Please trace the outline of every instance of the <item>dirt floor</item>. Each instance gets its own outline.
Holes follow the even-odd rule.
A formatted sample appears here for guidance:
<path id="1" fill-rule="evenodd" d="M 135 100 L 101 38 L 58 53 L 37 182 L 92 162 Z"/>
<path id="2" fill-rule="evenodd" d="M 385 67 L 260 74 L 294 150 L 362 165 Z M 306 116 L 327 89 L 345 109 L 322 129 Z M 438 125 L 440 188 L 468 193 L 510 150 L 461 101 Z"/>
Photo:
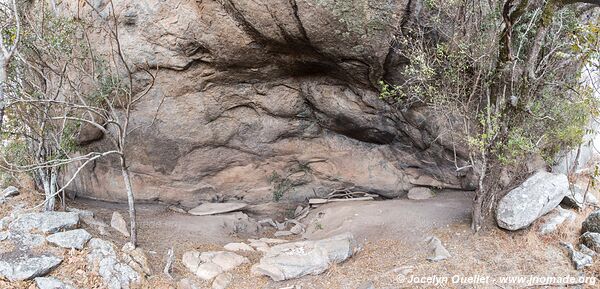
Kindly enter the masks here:
<path id="1" fill-rule="evenodd" d="M 328 271 L 318 276 L 309 276 L 286 282 L 275 282 L 266 277 L 253 276 L 250 272 L 251 264 L 236 268 L 231 288 L 293 288 L 334 288 L 355 289 L 372 282 L 375 288 L 433 288 L 438 283 L 437 288 L 535 288 L 556 288 L 545 284 L 546 280 L 523 279 L 518 285 L 499 278 L 515 276 L 594 276 L 600 279 L 600 261 L 580 273 L 574 270 L 558 242 L 565 241 L 576 244 L 582 221 L 592 209 L 579 213 L 576 221 L 563 226 L 555 233 L 541 238 L 536 230 L 539 224 L 534 224 L 531 228 L 513 233 L 494 228 L 475 234 L 469 230 L 471 193 L 458 191 L 443 191 L 430 200 L 416 201 L 404 199 L 393 200 L 327 204 L 313 210 L 303 222 L 307 224 L 307 231 L 303 236 L 289 239 L 321 238 L 349 231 L 361 242 L 363 250 L 342 264 L 335 265 Z M 192 276 L 181 263 L 181 255 L 188 250 L 222 250 L 222 245 L 235 241 L 244 241 L 248 238 L 272 237 L 273 229 L 254 233 L 232 225 L 238 217 L 233 215 L 205 216 L 201 217 L 177 213 L 160 204 L 137 205 L 140 230 L 140 246 L 147 251 L 155 274 L 141 284 L 139 288 L 177 288 L 178 279 L 189 278 L 200 288 L 210 288 L 210 284 Z M 85 250 L 80 252 L 64 252 L 65 262 L 50 275 L 66 276 L 82 288 L 102 288 L 100 277 L 85 271 Z M 95 212 L 97 218 L 109 224 L 113 211 L 119 211 L 126 217 L 126 205 L 79 199 L 71 202 L 70 206 Z M 452 255 L 450 259 L 438 263 L 425 260 L 430 254 L 423 239 L 432 235 L 439 237 Z M 172 280 L 161 274 L 168 248 L 174 248 L 177 257 Z M 0 218 L 17 202 L 34 203 L 40 198 L 24 194 L 0 206 Z M 35 288 L 32 282 L 8 283 L 0 280 L 0 288 Z M 99 236 L 122 246 L 127 239 L 110 228 L 110 236 Z M 289 207 L 277 207 L 275 218 L 281 221 Z M 239 253 L 249 258 L 252 264 L 260 259 L 261 253 Z M 258 219 L 265 218 L 263 207 L 260 214 L 249 213 L 250 217 Z M 567 287 L 600 288 L 599 282 L 594 285 L 575 285 Z M 90 233 L 99 237 L 97 229 L 88 228 Z"/>

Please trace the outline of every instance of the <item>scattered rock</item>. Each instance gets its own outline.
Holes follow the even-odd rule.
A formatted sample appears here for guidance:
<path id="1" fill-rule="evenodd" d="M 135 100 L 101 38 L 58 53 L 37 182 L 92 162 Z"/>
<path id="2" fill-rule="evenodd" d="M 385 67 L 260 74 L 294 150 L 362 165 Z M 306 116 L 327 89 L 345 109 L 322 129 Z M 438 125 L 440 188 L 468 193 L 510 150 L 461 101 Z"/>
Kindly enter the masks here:
<path id="1" fill-rule="evenodd" d="M 135 270 L 128 265 L 118 260 L 114 245 L 110 242 L 98 238 L 94 238 L 89 241 L 88 245 L 90 252 L 87 257 L 88 261 L 88 265 L 91 270 L 98 272 L 108 289 L 116 289 L 129 288 L 131 283 L 138 283 L 141 277 Z"/>
<path id="2" fill-rule="evenodd" d="M 277 245 L 272 247 L 261 259 L 259 264 L 255 264 L 252 268 L 253 273 L 261 275 L 266 275 L 277 281 L 286 280 L 301 277 L 307 275 L 317 275 L 322 273 L 328 269 L 332 264 L 342 262 L 355 254 L 360 249 L 351 233 L 346 233 L 326 239 L 315 241 L 304 241 Z"/>
<path id="3" fill-rule="evenodd" d="M 440 240 L 436 237 L 432 236 L 433 237 L 429 237 L 426 241 L 428 245 L 428 246 L 432 252 L 431 256 L 426 259 L 435 262 L 447 259 L 451 256 Z"/>
<path id="4" fill-rule="evenodd" d="M 73 230 L 64 232 L 56 233 L 45 238 L 47 241 L 56 245 L 60 247 L 67 248 L 74 248 L 79 250 L 83 249 L 85 245 L 92 237 L 86 230 L 82 229 Z"/>
<path id="5" fill-rule="evenodd" d="M 134 247 L 131 242 L 127 242 L 123 247 L 121 251 L 123 252 L 122 256 L 122 260 L 136 271 L 149 275 L 152 273 L 150 267 L 147 257 L 145 253 L 142 249 L 138 247 Z"/>
<path id="6" fill-rule="evenodd" d="M 10 235 L 11 234 L 7 231 L 4 231 L 0 232 L 0 241 L 3 241 L 7 239 Z"/>
<path id="7" fill-rule="evenodd" d="M 250 246 L 255 248 L 257 251 L 265 253 L 266 252 L 271 248 L 269 246 L 266 242 L 258 240 L 249 239 L 250 243 Z"/>
<path id="8" fill-rule="evenodd" d="M 126 237 L 130 237 L 130 234 L 127 225 L 127 223 L 124 218 L 120 213 L 115 211 L 112 216 L 111 221 L 111 227 L 113 228 L 122 234 Z"/>
<path id="9" fill-rule="evenodd" d="M 579 251 L 583 253 L 592 257 L 594 257 L 597 253 L 593 250 L 592 250 L 585 245 L 583 244 L 579 244 Z"/>
<path id="10" fill-rule="evenodd" d="M 237 203 L 230 202 L 226 203 L 205 203 L 198 206 L 187 212 L 190 214 L 199 216 L 210 215 L 225 213 L 229 212 L 238 211 L 242 209 L 248 205 L 244 203 Z"/>
<path id="11" fill-rule="evenodd" d="M 229 251 L 254 251 L 254 250 L 250 245 L 243 243 L 229 243 L 224 246 L 224 250 L 225 249 Z"/>
<path id="12" fill-rule="evenodd" d="M 596 210 L 590 214 L 582 224 L 582 228 L 584 232 L 591 232 L 600 233 L 600 210 Z"/>
<path id="13" fill-rule="evenodd" d="M 585 232 L 584 234 L 580 236 L 580 241 L 586 246 L 590 249 L 598 253 L 600 253 L 600 233 L 592 232 Z"/>
<path id="14" fill-rule="evenodd" d="M 26 232 L 9 232 L 8 238 L 13 241 L 20 250 L 24 251 L 40 246 L 44 244 L 45 240 L 44 236 L 37 234 L 33 234 Z"/>
<path id="15" fill-rule="evenodd" d="M 567 250 L 570 258 L 576 269 L 576 270 L 580 270 L 584 268 L 592 265 L 593 261 L 592 257 L 588 255 L 582 253 L 575 250 L 572 244 L 568 243 L 561 242 L 561 243 Z"/>
<path id="16" fill-rule="evenodd" d="M 431 189 L 426 187 L 415 187 L 411 189 L 410 189 L 407 195 L 408 199 L 415 200 L 423 200 L 433 198 L 435 195 Z"/>
<path id="17" fill-rule="evenodd" d="M 189 251 L 184 253 L 182 260 L 185 266 L 193 273 L 205 280 L 209 280 L 224 272 L 228 271 L 242 264 L 249 262 L 247 258 L 243 257 L 231 252 L 219 251 L 203 252 L 201 253 L 197 251 Z"/>
<path id="18" fill-rule="evenodd" d="M 8 198 L 13 197 L 19 195 L 19 189 L 13 186 L 10 186 L 8 187 L 2 191 L 2 198 Z"/>
<path id="19" fill-rule="evenodd" d="M 568 192 L 567 194 L 561 202 L 563 205 L 574 208 L 583 208 L 583 203 L 585 192 L 586 191 L 577 186 L 575 186 L 573 190 Z M 598 199 L 591 193 L 593 192 L 588 192 L 585 197 L 586 199 L 585 203 L 594 205 L 598 204 Z"/>
<path id="20" fill-rule="evenodd" d="M 292 235 L 294 234 L 290 231 L 278 231 L 274 233 L 274 236 L 277 237 L 283 237 Z"/>
<path id="21" fill-rule="evenodd" d="M 52 277 L 38 277 L 34 279 L 36 284 L 39 289 L 75 289 L 75 287 L 60 280 L 56 278 Z"/>
<path id="22" fill-rule="evenodd" d="M 230 273 L 222 273 L 216 277 L 212 284 L 212 289 L 226 289 L 233 280 L 233 275 Z"/>
<path id="23" fill-rule="evenodd" d="M 88 219 L 93 219 L 94 217 L 94 213 L 88 210 L 79 209 L 77 208 L 72 208 L 70 207 L 66 209 L 69 212 L 74 212 L 78 214 L 81 220 Z"/>
<path id="24" fill-rule="evenodd" d="M 496 212 L 496 217 L 499 227 L 509 230 L 516 230 L 524 228 L 530 225 L 537 219 L 556 207 L 569 192 L 569 183 L 567 177 L 562 174 L 554 174 L 542 171 L 538 171 L 518 187 L 512 190 L 500 200 Z"/>
<path id="25" fill-rule="evenodd" d="M 187 214 L 187 211 L 186 211 L 182 208 L 175 206 L 169 206 L 168 209 L 175 212 L 183 214 Z"/>
<path id="26" fill-rule="evenodd" d="M 566 221 L 574 221 L 577 215 L 573 212 L 562 208 L 558 206 L 546 216 L 544 216 L 544 223 L 540 226 L 539 231 L 542 235 L 545 235 L 556 231 L 559 226 Z"/>
<path id="27" fill-rule="evenodd" d="M 37 277 L 45 275 L 62 262 L 62 259 L 58 257 L 50 255 L 42 255 L 40 256 L 25 256 L 17 257 L 14 259 L 3 257 L 3 260 L 0 260 L 0 276 L 14 282 L 15 281 L 28 280 Z"/>
<path id="28" fill-rule="evenodd" d="M 299 224 L 295 224 L 290 230 L 291 233 L 297 235 L 302 234 L 304 231 L 304 227 L 301 225 Z"/>
<path id="29" fill-rule="evenodd" d="M 40 213 L 33 213 L 23 214 L 17 217 L 18 218 L 9 225 L 9 230 L 14 231 L 28 232 L 35 230 L 45 233 L 53 233 L 74 228 L 79 224 L 79 216 L 77 213 L 69 212 L 42 212 Z"/>

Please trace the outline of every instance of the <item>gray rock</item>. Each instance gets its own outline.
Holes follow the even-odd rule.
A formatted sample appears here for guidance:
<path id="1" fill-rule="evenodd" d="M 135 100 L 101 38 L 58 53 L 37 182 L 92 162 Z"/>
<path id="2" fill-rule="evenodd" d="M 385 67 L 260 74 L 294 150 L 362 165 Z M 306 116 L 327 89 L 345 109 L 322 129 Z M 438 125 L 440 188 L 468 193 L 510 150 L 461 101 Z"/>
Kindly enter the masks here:
<path id="1" fill-rule="evenodd" d="M 568 193 L 560 203 L 566 206 L 574 208 L 583 208 L 583 203 L 585 192 L 586 191 L 577 186 L 575 186 L 573 190 L 568 192 Z M 590 190 L 585 197 L 586 199 L 586 204 L 591 204 L 595 205 L 599 202 Z"/>
<path id="2" fill-rule="evenodd" d="M 10 235 L 11 234 L 7 231 L 1 231 L 0 234 L 0 241 L 3 241 L 7 239 Z"/>
<path id="3" fill-rule="evenodd" d="M 79 224 L 79 217 L 77 213 L 69 212 L 41 212 L 39 213 L 33 213 L 23 214 L 19 216 L 9 225 L 9 230 L 14 231 L 29 232 L 33 230 L 39 231 L 45 233 L 55 233 L 62 230 L 66 230 L 74 228 Z"/>
<path id="4" fill-rule="evenodd" d="M 588 216 L 584 221 L 582 225 L 582 228 L 584 232 L 593 232 L 600 233 L 600 210 L 596 210 L 589 215 Z"/>
<path id="5" fill-rule="evenodd" d="M 90 240 L 92 236 L 86 230 L 82 229 L 73 230 L 64 232 L 56 233 L 45 238 L 47 241 L 61 247 L 71 249 L 69 248 L 74 248 L 79 250 L 83 249 L 86 243 Z"/>
<path id="6" fill-rule="evenodd" d="M 231 252 L 219 251 L 203 252 L 201 253 L 197 251 L 189 251 L 184 253 L 182 260 L 183 264 L 193 273 L 200 278 L 205 280 L 209 280 L 242 264 L 250 262 L 247 258 L 243 257 Z"/>
<path id="7" fill-rule="evenodd" d="M 127 237 L 131 237 L 127 226 L 127 223 L 123 217 L 120 213 L 115 211 L 112 216 L 111 221 L 111 227 L 113 228 L 122 234 Z"/>
<path id="8" fill-rule="evenodd" d="M 222 273 L 215 278 L 212 284 L 212 289 L 227 289 L 229 285 L 233 280 L 234 279 L 232 274 L 230 273 Z"/>
<path id="9" fill-rule="evenodd" d="M 435 195 L 431 189 L 426 187 L 415 187 L 410 189 L 407 195 L 408 199 L 415 200 L 423 200 L 433 198 Z"/>
<path id="10" fill-rule="evenodd" d="M 38 277 L 34 279 L 34 280 L 39 289 L 75 289 L 75 287 L 54 277 Z"/>
<path id="11" fill-rule="evenodd" d="M 275 237 L 282 237 L 294 235 L 293 234 L 291 231 L 287 231 L 287 230 L 285 231 L 276 231 L 274 234 Z"/>
<path id="12" fill-rule="evenodd" d="M 241 210 L 248 205 L 244 203 L 238 203 L 228 202 L 226 203 L 205 203 L 198 206 L 188 211 L 189 214 L 200 216 L 208 215 L 219 214 Z"/>
<path id="13" fill-rule="evenodd" d="M 571 222 L 575 220 L 576 216 L 574 212 L 564 209 L 559 206 L 545 216 L 543 218 L 543 224 L 539 227 L 539 232 L 543 235 L 549 234 L 556 231 L 558 227 L 566 221 L 570 221 Z"/>
<path id="14" fill-rule="evenodd" d="M 44 236 L 37 234 L 33 234 L 26 232 L 10 232 L 9 239 L 13 241 L 21 250 L 28 250 L 32 248 L 40 246 L 44 244 L 45 240 Z"/>
<path id="15" fill-rule="evenodd" d="M 146 254 L 142 248 L 138 247 L 134 247 L 132 243 L 128 242 L 123 247 L 121 250 L 123 252 L 122 257 L 123 261 L 135 270 L 140 273 L 147 275 L 151 275 L 152 273 Z"/>
<path id="16" fill-rule="evenodd" d="M 596 256 L 597 253 L 593 250 L 589 248 L 584 244 L 579 244 L 579 251 L 583 253 L 592 257 Z"/>
<path id="17" fill-rule="evenodd" d="M 261 258 L 260 263 L 252 266 L 252 272 L 256 274 L 270 276 L 274 281 L 279 281 L 297 278 L 307 275 L 317 275 L 322 273 L 328 269 L 332 264 L 342 262 L 354 255 L 360 249 L 351 233 L 346 233 L 325 239 L 316 241 L 305 241 L 281 244 L 274 246 L 267 251 L 264 257 Z"/>
<path id="18" fill-rule="evenodd" d="M 437 237 L 431 236 L 433 237 L 429 237 L 426 241 L 428 246 L 431 251 L 432 255 L 426 259 L 435 262 L 439 261 L 444 260 L 450 257 L 451 255 L 443 245 L 441 241 Z"/>
<path id="19" fill-rule="evenodd" d="M 254 251 L 254 250 L 250 245 L 243 243 L 229 243 L 225 245 L 224 248 L 225 249 L 229 251 Z"/>
<path id="20" fill-rule="evenodd" d="M 8 187 L 2 191 L 2 198 L 8 198 L 13 197 L 19 195 L 19 189 L 13 186 L 10 186 Z"/>
<path id="21" fill-rule="evenodd" d="M 129 289 L 131 283 L 138 283 L 141 277 L 135 270 L 125 263 L 119 261 L 116 252 L 114 245 L 110 242 L 98 238 L 94 238 L 89 241 L 88 245 L 90 252 L 87 257 L 88 263 L 88 268 L 96 272 L 101 276 L 104 283 L 108 289 Z"/>
<path id="22" fill-rule="evenodd" d="M 501 199 L 496 210 L 496 218 L 498 225 L 502 228 L 509 230 L 516 230 L 524 228 L 530 225 L 537 219 L 555 208 L 569 191 L 569 183 L 567 177 L 561 174 L 554 174 L 542 171 L 538 171 L 521 185 L 511 191 Z"/>
<path id="23" fill-rule="evenodd" d="M 580 236 L 580 241 L 586 246 L 590 249 L 598 253 L 600 253 L 600 233 L 592 232 L 586 232 Z"/>
<path id="24" fill-rule="evenodd" d="M 58 257 L 50 255 L 42 255 L 40 256 L 23 256 L 12 259 L 3 257 L 0 261 L 0 276 L 14 282 L 17 281 L 27 280 L 44 275 L 48 273 L 62 262 L 62 259 Z"/>
<path id="25" fill-rule="evenodd" d="M 0 230 L 4 230 L 7 229 L 11 221 L 11 218 L 9 217 L 5 217 L 0 219 Z"/>
<path id="26" fill-rule="evenodd" d="M 565 247 L 572 262 L 576 269 L 576 270 L 580 270 L 584 268 L 592 265 L 593 261 L 592 257 L 588 255 L 582 253 L 575 250 L 572 244 L 568 243 L 561 242 L 561 244 Z"/>

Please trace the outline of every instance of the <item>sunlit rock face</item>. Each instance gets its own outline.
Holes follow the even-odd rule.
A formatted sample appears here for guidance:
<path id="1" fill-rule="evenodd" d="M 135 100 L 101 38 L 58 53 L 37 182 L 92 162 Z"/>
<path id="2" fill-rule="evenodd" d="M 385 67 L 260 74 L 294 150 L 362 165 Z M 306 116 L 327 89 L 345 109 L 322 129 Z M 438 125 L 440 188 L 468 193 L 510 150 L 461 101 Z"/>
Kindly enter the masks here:
<path id="1" fill-rule="evenodd" d="M 135 110 L 133 122 L 141 127 L 131 136 L 127 152 L 133 176 L 133 188 L 138 200 L 157 200 L 191 206 L 203 201 L 236 199 L 251 203 L 269 202 L 276 195 L 284 200 L 299 201 L 311 196 L 328 194 L 333 188 L 345 187 L 393 198 L 402 195 L 415 186 L 424 186 L 472 189 L 474 184 L 468 170 L 456 170 L 465 165 L 463 150 L 452 146 L 439 125 L 441 117 L 423 108 L 400 110 L 379 98 L 377 80 L 393 78 L 403 61 L 390 45 L 415 8 L 408 0 L 268 0 L 143 1 L 114 1 L 114 10 L 118 17 L 121 44 L 128 63 L 158 68 L 156 84 Z M 121 201 L 125 199 L 119 163 L 105 158 L 89 166 L 71 188 L 76 194 L 100 199 Z M 106 1 L 94 1 L 96 13 L 86 6 L 80 8 L 78 13 L 102 22 L 113 8 Z M 82 150 L 89 150 L 107 147 L 107 141 L 103 138 L 88 139 Z M 67 1 L 67 11 L 73 11 L 78 1 Z M 142 82 L 143 72 L 135 74 Z"/>

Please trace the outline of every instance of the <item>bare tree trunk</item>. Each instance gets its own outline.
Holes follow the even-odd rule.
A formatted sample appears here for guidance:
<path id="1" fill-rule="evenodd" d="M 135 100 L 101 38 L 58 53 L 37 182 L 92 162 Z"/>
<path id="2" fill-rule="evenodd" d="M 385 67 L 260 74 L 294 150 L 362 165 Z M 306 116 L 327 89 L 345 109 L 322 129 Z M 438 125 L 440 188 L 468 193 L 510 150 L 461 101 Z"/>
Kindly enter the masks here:
<path id="1" fill-rule="evenodd" d="M 128 201 L 129 212 L 130 222 L 130 228 L 131 242 L 136 248 L 137 244 L 137 229 L 136 220 L 135 201 L 131 181 L 129 170 L 127 166 L 125 157 L 121 155 L 121 166 L 123 178 L 125 185 L 127 193 Z"/>
<path id="2" fill-rule="evenodd" d="M 6 99 L 5 92 L 6 91 L 5 87 L 7 84 L 7 78 L 8 64 L 2 56 L 0 56 L 0 131 L 2 130 L 3 124 L 4 112 L 6 104 L 5 103 Z"/>

